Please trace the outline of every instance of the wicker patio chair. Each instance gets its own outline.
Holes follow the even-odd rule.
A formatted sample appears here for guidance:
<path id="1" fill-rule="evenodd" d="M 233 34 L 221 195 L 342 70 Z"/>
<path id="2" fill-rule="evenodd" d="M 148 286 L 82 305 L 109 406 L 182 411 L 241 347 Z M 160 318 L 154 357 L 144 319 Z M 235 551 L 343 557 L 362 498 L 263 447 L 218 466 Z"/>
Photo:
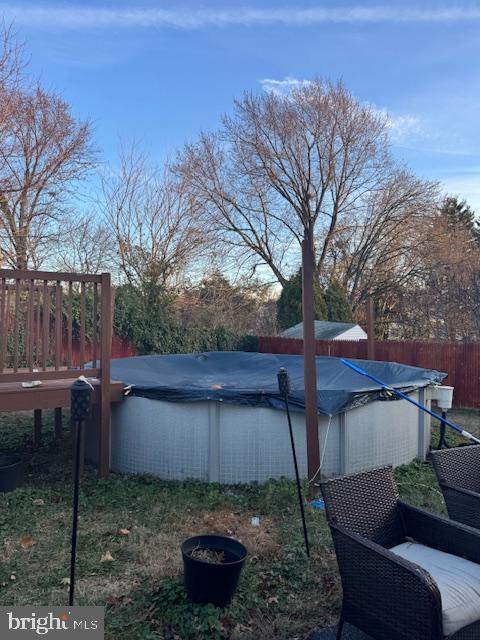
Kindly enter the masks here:
<path id="1" fill-rule="evenodd" d="M 430 573 L 419 564 L 399 555 L 404 547 L 439 556 L 442 563 L 465 563 L 475 575 L 474 591 L 480 584 L 480 566 L 480 532 L 404 503 L 399 499 L 391 468 L 382 468 L 326 481 L 321 485 L 326 507 L 327 517 L 334 542 L 343 590 L 343 601 L 337 639 L 341 639 L 343 622 L 348 622 L 377 640 L 480 640 L 480 603 L 472 599 L 473 610 L 464 615 L 463 610 L 458 610 L 460 623 L 452 630 L 451 621 L 444 618 L 439 586 Z M 446 603 L 448 594 L 442 579 L 442 592 Z"/>
<path id="2" fill-rule="evenodd" d="M 435 451 L 430 454 L 436 475 L 446 503 L 448 513 L 451 519 L 476 528 L 480 529 L 480 445 L 474 445 Z"/>

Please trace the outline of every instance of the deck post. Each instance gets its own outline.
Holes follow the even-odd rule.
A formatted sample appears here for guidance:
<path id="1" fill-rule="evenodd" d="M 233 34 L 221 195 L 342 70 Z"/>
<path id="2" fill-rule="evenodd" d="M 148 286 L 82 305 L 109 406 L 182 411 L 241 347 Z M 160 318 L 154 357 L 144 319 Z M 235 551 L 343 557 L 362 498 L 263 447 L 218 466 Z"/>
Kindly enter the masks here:
<path id="1" fill-rule="evenodd" d="M 34 409 L 34 446 L 38 447 L 41 445 L 42 435 L 42 410 L 38 409 Z"/>
<path id="2" fill-rule="evenodd" d="M 101 278 L 101 357 L 99 423 L 100 428 L 99 443 L 99 474 L 102 478 L 108 475 L 110 467 L 110 366 L 112 331 L 112 311 L 111 278 L 109 273 L 102 273 Z"/>
<path id="3" fill-rule="evenodd" d="M 62 407 L 58 407 L 54 409 L 54 427 L 55 439 L 59 441 L 62 437 L 63 426 L 62 423 Z"/>

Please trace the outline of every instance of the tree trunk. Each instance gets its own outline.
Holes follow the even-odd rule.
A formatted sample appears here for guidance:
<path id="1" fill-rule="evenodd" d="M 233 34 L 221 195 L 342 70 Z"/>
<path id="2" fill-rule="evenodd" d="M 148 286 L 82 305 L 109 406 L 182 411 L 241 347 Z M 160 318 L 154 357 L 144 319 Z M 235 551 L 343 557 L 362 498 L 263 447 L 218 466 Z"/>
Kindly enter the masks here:
<path id="1" fill-rule="evenodd" d="M 307 232 L 302 243 L 302 300 L 303 320 L 304 364 L 305 409 L 306 427 L 307 455 L 309 490 L 309 494 L 312 498 L 317 492 L 314 482 L 318 479 L 320 463 L 320 451 L 318 433 L 318 419 L 317 396 L 315 351 L 314 316 L 314 278 L 315 262 L 313 244 L 313 233 Z"/>

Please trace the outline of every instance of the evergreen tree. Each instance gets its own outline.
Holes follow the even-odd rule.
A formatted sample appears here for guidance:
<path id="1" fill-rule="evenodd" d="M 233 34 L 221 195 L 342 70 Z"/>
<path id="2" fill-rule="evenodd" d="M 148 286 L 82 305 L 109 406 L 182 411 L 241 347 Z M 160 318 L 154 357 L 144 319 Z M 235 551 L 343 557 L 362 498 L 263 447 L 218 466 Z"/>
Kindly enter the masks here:
<path id="1" fill-rule="evenodd" d="M 300 268 L 286 283 L 277 302 L 277 321 L 280 329 L 286 329 L 303 321 L 302 310 L 302 273 Z M 327 308 L 322 290 L 317 280 L 314 281 L 314 309 L 315 319 L 319 320 L 323 320 L 327 319 Z"/>
<path id="2" fill-rule="evenodd" d="M 329 321 L 342 322 L 352 322 L 352 310 L 345 290 L 339 282 L 335 279 L 333 279 L 326 290 L 324 295 L 327 308 L 327 317 Z"/>
<path id="3" fill-rule="evenodd" d="M 470 207 L 465 200 L 460 200 L 455 196 L 449 196 L 444 199 L 440 209 L 440 214 L 445 217 L 450 228 L 454 231 L 458 228 L 466 229 L 476 240 L 480 242 L 480 231 L 479 224 L 474 211 Z"/>

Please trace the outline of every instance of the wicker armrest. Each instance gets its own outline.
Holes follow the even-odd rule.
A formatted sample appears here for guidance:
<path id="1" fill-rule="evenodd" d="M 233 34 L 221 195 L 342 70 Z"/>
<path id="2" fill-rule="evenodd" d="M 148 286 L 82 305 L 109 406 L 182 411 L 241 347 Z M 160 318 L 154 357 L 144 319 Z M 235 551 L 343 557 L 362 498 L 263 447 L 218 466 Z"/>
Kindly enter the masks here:
<path id="1" fill-rule="evenodd" d="M 480 505 L 480 494 L 471 490 L 452 485 L 448 483 L 444 482 L 438 482 L 442 490 L 447 490 L 466 497 L 479 501 Z"/>
<path id="2" fill-rule="evenodd" d="M 449 484 L 445 482 L 440 482 L 440 484 L 449 515 L 451 519 L 475 528 L 480 529 L 480 494 L 473 491 Z"/>
<path id="3" fill-rule="evenodd" d="M 434 514 L 399 501 L 398 506 L 401 510 L 407 536 L 427 546 L 468 559 L 480 565 L 480 531 L 461 523 L 449 520 L 444 517 Z"/>
<path id="4" fill-rule="evenodd" d="M 442 637 L 441 598 L 436 584 L 428 573 L 418 566 L 396 555 L 387 549 L 342 527 L 331 524 L 330 526 L 335 546 L 343 590 L 343 608 L 345 619 L 367 633 L 375 628 L 375 637 L 387 640 L 430 640 Z"/>

